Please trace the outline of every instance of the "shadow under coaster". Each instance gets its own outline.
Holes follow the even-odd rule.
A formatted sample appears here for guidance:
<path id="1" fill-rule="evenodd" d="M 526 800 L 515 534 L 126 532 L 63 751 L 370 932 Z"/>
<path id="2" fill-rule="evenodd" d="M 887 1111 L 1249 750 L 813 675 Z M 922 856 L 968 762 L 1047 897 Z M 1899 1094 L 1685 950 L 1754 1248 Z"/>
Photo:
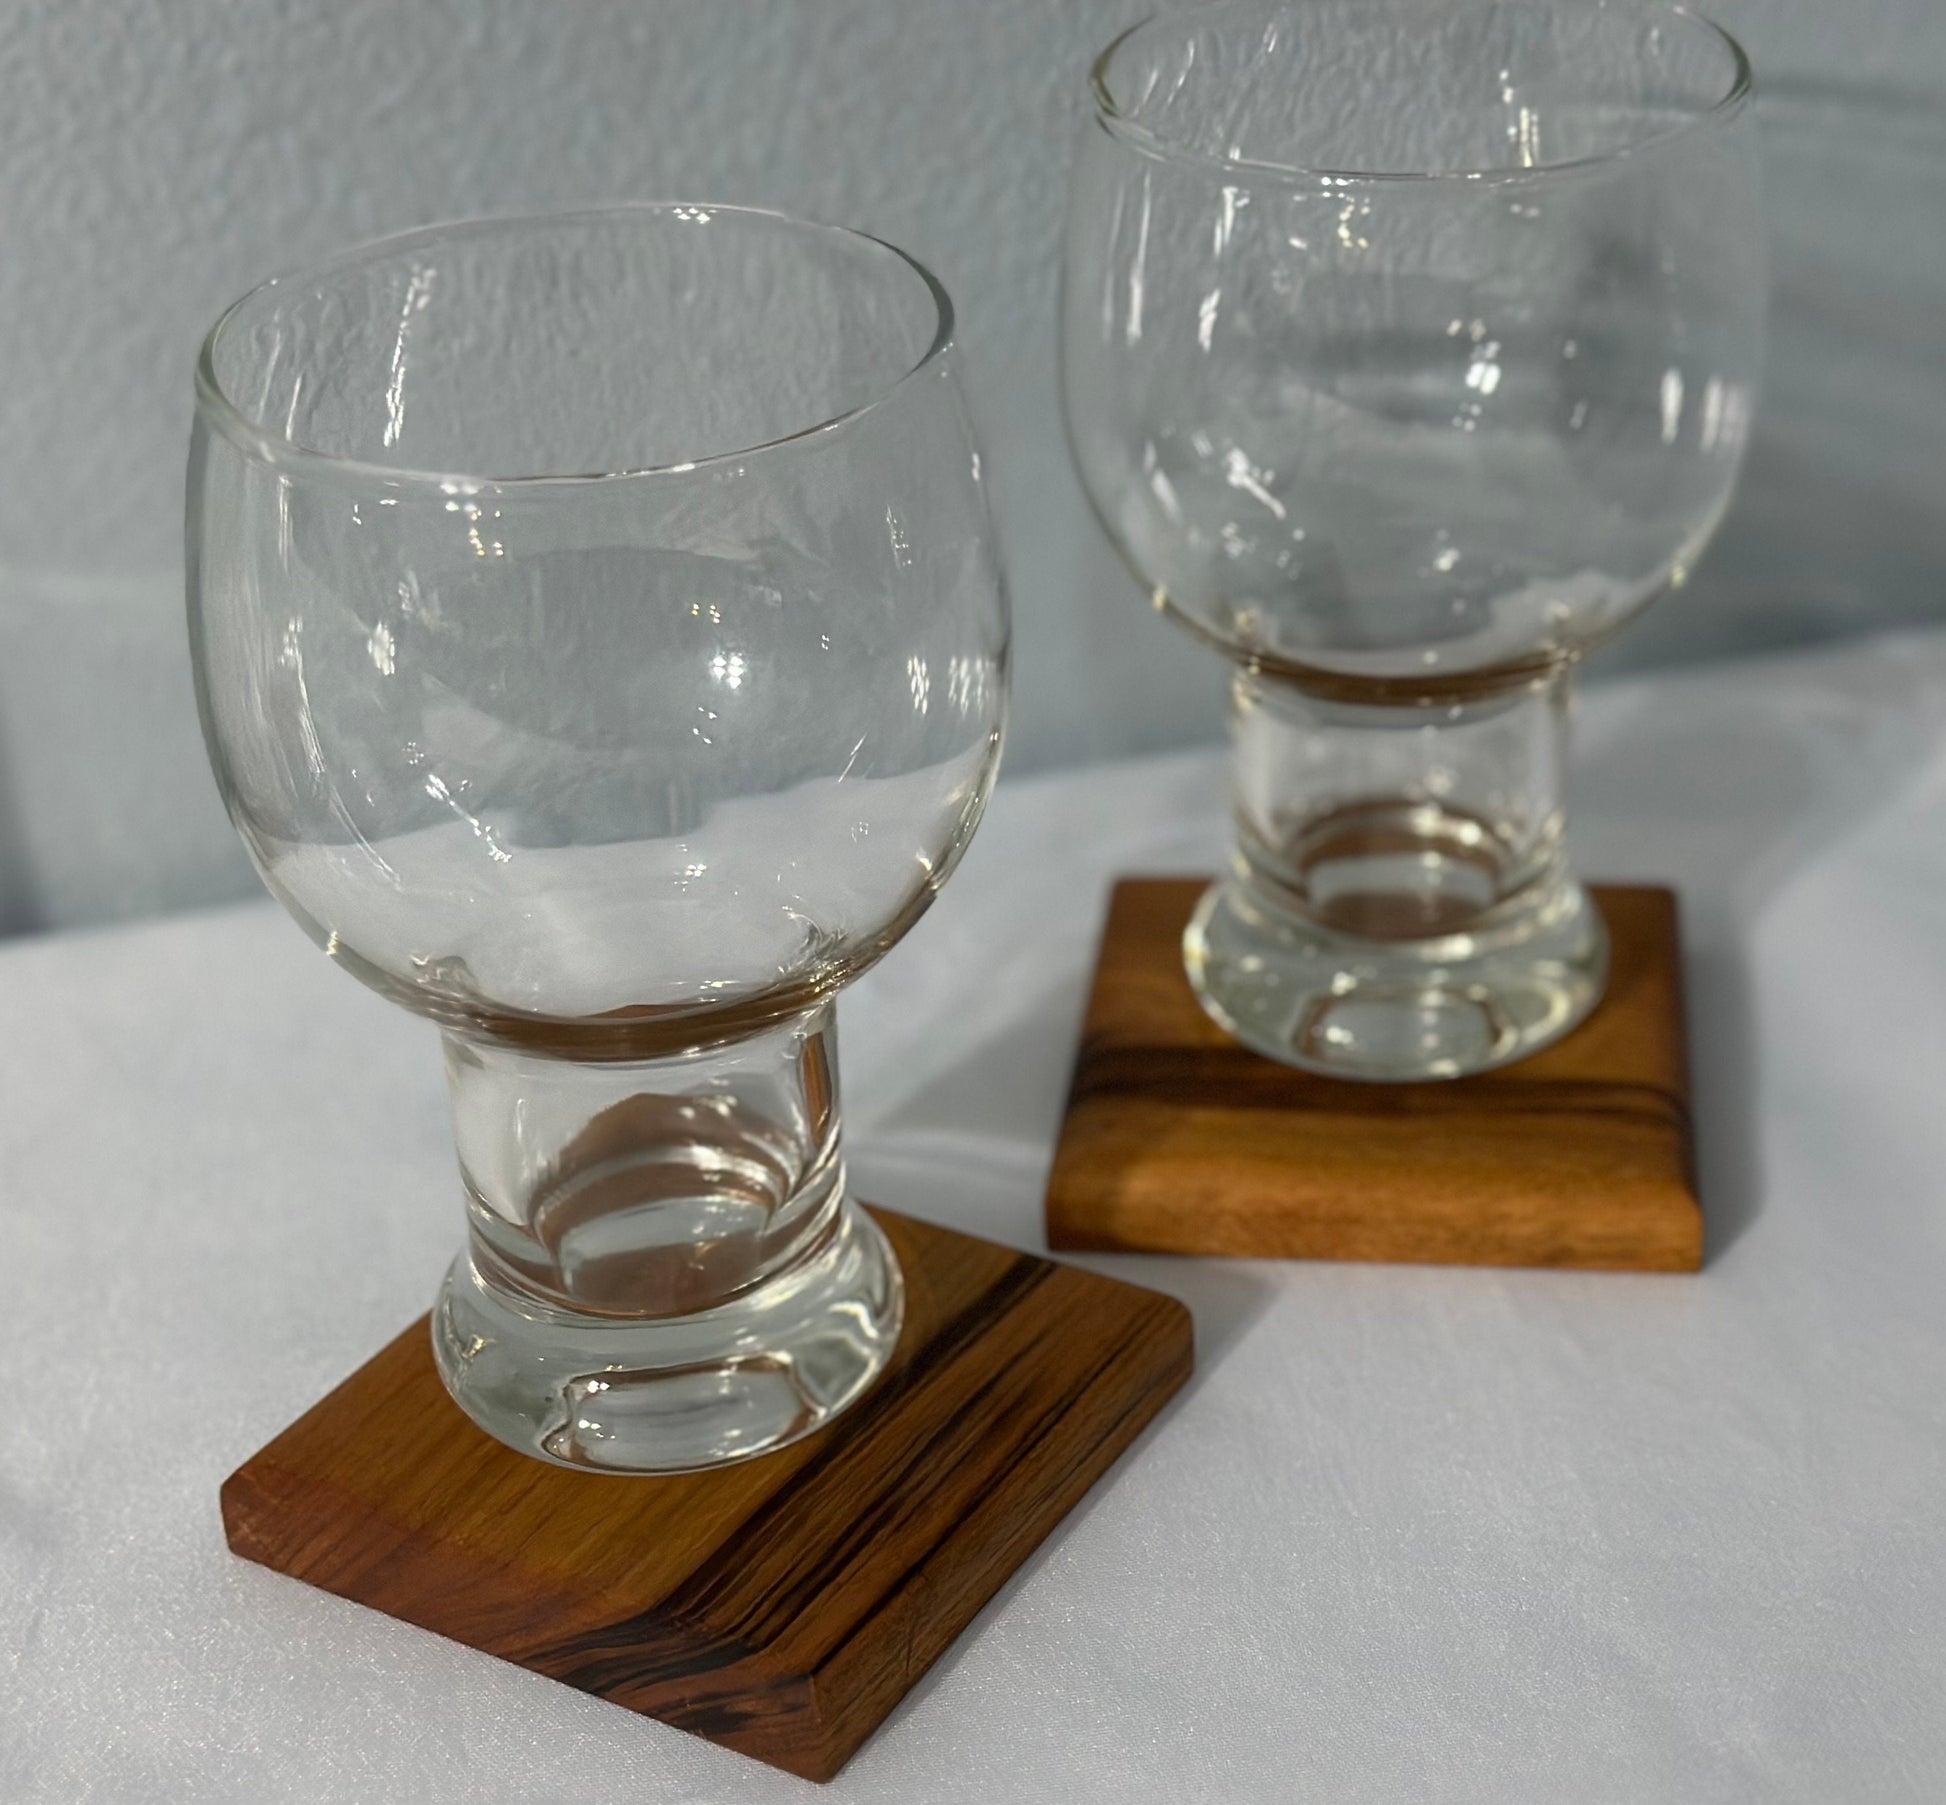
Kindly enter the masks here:
<path id="1" fill-rule="evenodd" d="M 905 1273 L 907 1315 L 885 1377 L 827 1429 L 774 1454 L 700 1473 L 641 1478 L 566 1470 L 517 1453 L 481 1432 L 446 1396 L 422 1318 L 230 1477 L 221 1491 L 225 1532 L 235 1553 L 811 1779 L 829 1779 L 1191 1373 L 1189 1312 L 1171 1298 L 877 1209 Z"/>
<path id="2" fill-rule="evenodd" d="M 1675 896 L 1661 887 L 1591 886 L 1612 938 L 1610 978 L 1604 1000 L 1576 1031 L 1525 1061 L 1465 1080 L 1386 1085 L 1320 1078 L 1247 1051 L 1204 1013 L 1183 974 L 1181 934 L 1205 884 L 1199 880 L 1124 879 L 1113 893 L 1045 1209 L 1051 1247 L 1183 1254 L 1682 1271 L 1701 1267 L 1704 1223 L 1696 1195 Z"/>

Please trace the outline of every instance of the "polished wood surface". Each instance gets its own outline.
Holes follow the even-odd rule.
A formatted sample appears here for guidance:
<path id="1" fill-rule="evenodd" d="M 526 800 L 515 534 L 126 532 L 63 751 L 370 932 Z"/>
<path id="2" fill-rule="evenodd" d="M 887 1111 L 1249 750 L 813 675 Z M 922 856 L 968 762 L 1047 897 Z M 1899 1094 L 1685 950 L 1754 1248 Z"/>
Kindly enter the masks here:
<path id="1" fill-rule="evenodd" d="M 1594 887 L 1613 942 L 1609 993 L 1587 1023 L 1551 1048 L 1504 1070 L 1453 1082 L 1382 1086 L 1321 1078 L 1271 1062 L 1243 1048 L 1202 1012 L 1183 974 L 1180 941 L 1202 881 L 1129 878 L 1114 890 L 1045 1208 L 1051 1247 L 1243 1256 L 1691 1271 L 1702 1264 L 1703 1222 L 1695 1191 L 1675 896 L 1660 887 Z"/>
<path id="2" fill-rule="evenodd" d="M 244 1465 L 222 1488 L 228 1542 L 238 1554 L 812 1779 L 829 1779 L 1191 1372 L 1190 1316 L 1174 1299 L 883 1211 L 874 1211 L 895 1246 L 907 1284 L 906 1324 L 886 1378 L 834 1424 L 790 1449 L 706 1473 L 644 1479 L 568 1471 L 516 1453 L 483 1434 L 452 1405 L 436 1374 L 423 1318 Z"/>

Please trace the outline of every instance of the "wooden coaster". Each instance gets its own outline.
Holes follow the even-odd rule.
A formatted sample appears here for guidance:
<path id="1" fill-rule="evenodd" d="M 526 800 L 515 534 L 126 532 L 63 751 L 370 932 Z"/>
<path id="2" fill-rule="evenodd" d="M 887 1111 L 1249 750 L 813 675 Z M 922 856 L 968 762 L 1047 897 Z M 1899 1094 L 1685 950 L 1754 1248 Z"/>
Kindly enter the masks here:
<path id="1" fill-rule="evenodd" d="M 906 1323 L 886 1377 L 831 1426 L 784 1451 L 712 1472 L 647 1479 L 554 1468 L 493 1441 L 452 1405 L 436 1374 L 423 1318 L 233 1474 L 221 1491 L 226 1536 L 236 1553 L 811 1779 L 828 1780 L 1190 1374 L 1193 1330 L 1185 1307 L 1164 1296 L 884 1211 L 873 1211 L 894 1244 L 907 1283 Z"/>
<path id="2" fill-rule="evenodd" d="M 1274 1063 L 1243 1048 L 1204 1014 L 1184 978 L 1180 940 L 1203 882 L 1130 878 L 1114 891 L 1045 1207 L 1051 1247 L 1187 1254 L 1692 1271 L 1702 1264 L 1702 1215 L 1695 1195 L 1675 897 L 1666 888 L 1594 887 L 1613 945 L 1605 1000 L 1579 1030 L 1522 1063 L 1466 1080 L 1393 1086 L 1325 1079 Z"/>

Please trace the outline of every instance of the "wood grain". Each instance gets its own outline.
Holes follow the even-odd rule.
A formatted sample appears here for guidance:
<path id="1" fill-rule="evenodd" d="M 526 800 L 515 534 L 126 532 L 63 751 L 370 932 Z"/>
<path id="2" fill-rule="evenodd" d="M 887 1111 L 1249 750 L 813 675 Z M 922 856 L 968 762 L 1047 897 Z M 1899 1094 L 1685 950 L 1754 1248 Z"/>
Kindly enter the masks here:
<path id="1" fill-rule="evenodd" d="M 1675 896 L 1664 888 L 1598 887 L 1592 891 L 1611 931 L 1612 961 L 1608 995 L 1582 1028 L 1525 1062 L 1464 1081 L 1387 1086 L 1321 1078 L 1277 1064 L 1244 1049 L 1202 1012 L 1183 975 L 1180 936 L 1204 884 L 1197 880 L 1125 879 L 1114 891 L 1046 1204 L 1049 1244 L 1057 1248 L 1386 1261 L 1694 1271 L 1702 1262 L 1703 1222 L 1695 1191 Z"/>
<path id="2" fill-rule="evenodd" d="M 478 1431 L 449 1400 L 434 1370 L 425 1320 L 418 1322 L 229 1478 L 221 1494 L 229 1545 L 243 1556 L 812 1779 L 829 1779 L 1014 1570 L 1130 1442 L 1192 1370 L 1189 1313 L 1171 1298 L 878 1210 L 908 1285 L 906 1323 L 888 1375 L 829 1428 L 782 1452 L 708 1473 L 642 1479 L 564 1470 L 514 1452 Z"/>

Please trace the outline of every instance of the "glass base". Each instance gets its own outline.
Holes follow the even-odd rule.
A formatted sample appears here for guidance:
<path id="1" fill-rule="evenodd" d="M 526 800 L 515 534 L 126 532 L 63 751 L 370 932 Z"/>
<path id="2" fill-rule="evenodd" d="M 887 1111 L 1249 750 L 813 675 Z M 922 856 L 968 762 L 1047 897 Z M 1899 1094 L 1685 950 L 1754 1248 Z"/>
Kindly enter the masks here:
<path id="1" fill-rule="evenodd" d="M 1600 1001 L 1606 977 L 1608 941 L 1600 916 L 1578 884 L 1563 879 L 1516 909 L 1498 909 L 1468 931 L 1419 940 L 1374 940 L 1335 931 L 1279 907 L 1244 878 L 1216 884 L 1200 901 L 1183 938 L 1188 981 L 1208 1014 L 1243 1044 L 1269 1058 L 1326 1076 L 1381 1083 L 1449 1079 L 1494 1069 L 1530 1055 L 1572 1031 Z"/>
<path id="2" fill-rule="evenodd" d="M 822 1245 L 768 1279 L 716 1306 L 684 1315 L 645 1319 L 569 1313 L 491 1283 L 464 1252 L 450 1270 L 431 1323 L 435 1358 L 448 1390 L 479 1427 L 516 1449 L 561 1465 L 619 1473 L 672 1473 L 710 1467 L 770 1452 L 813 1432 L 859 1397 L 882 1371 L 896 1343 L 903 1316 L 903 1285 L 896 1258 L 875 1221 L 847 1200 Z"/>

